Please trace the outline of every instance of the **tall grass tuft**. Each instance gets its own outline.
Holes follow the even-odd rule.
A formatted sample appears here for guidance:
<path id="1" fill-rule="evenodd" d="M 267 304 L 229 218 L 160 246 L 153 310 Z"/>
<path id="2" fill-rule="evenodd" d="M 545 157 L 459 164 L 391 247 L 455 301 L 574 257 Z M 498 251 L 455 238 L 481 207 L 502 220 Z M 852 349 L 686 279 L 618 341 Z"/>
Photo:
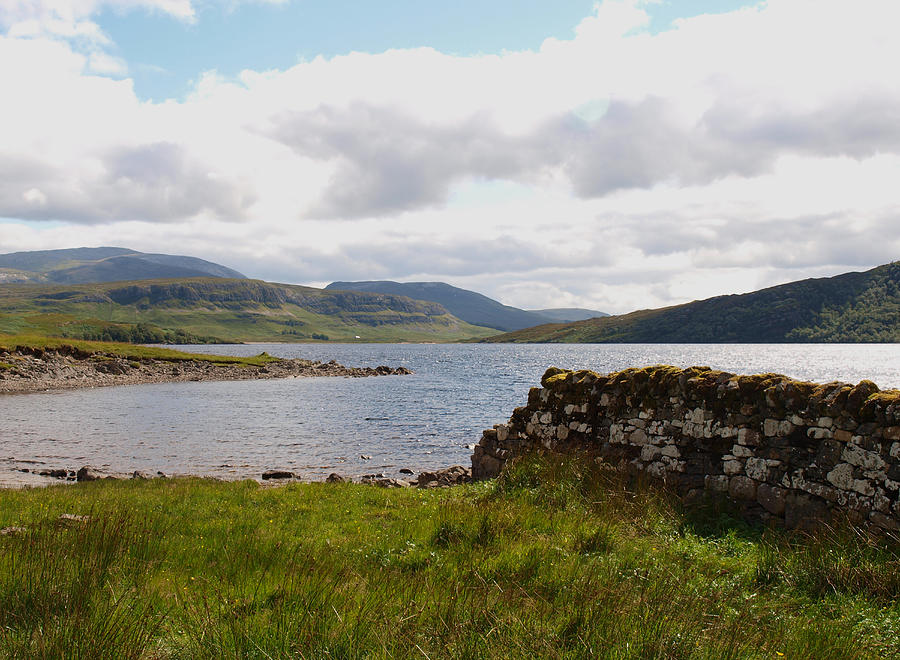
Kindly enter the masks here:
<path id="1" fill-rule="evenodd" d="M 46 520 L 0 544 L 0 650 L 8 657 L 34 658 L 97 657 L 139 658 L 145 655 L 158 633 L 163 617 L 140 597 L 149 575 L 161 558 L 159 548 L 151 531 L 139 521 L 124 515 L 91 514 L 80 521 Z"/>

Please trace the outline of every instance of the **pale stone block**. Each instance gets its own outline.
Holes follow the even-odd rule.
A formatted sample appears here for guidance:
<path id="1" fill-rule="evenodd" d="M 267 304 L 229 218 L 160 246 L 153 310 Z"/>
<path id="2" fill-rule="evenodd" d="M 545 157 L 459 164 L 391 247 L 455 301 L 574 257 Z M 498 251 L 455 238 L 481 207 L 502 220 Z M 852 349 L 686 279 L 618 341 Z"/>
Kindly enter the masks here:
<path id="1" fill-rule="evenodd" d="M 672 445 L 668 445 L 662 448 L 661 452 L 663 456 L 674 458 L 679 458 L 681 455 L 681 453 L 677 446 Z"/>
<path id="2" fill-rule="evenodd" d="M 858 480 L 854 480 L 852 488 L 855 491 L 865 496 L 872 496 L 876 493 L 873 485 L 870 481 L 862 479 Z"/>
<path id="3" fill-rule="evenodd" d="M 744 446 L 739 444 L 735 444 L 732 448 L 732 453 L 735 457 L 742 458 L 746 458 L 750 457 L 754 455 L 753 451 Z"/>
<path id="4" fill-rule="evenodd" d="M 557 438 L 561 441 L 567 440 L 569 433 L 569 428 L 561 423 L 557 428 L 556 432 Z"/>
<path id="5" fill-rule="evenodd" d="M 768 418 L 764 420 L 763 427 L 763 434 L 767 437 L 776 437 L 778 431 L 779 425 L 779 420 Z"/>
<path id="6" fill-rule="evenodd" d="M 852 489 L 854 481 L 853 476 L 853 466 L 847 463 L 841 463 L 826 475 L 826 479 L 836 487 L 846 490 Z"/>
<path id="7" fill-rule="evenodd" d="M 745 471 L 748 476 L 758 481 L 766 481 L 768 474 L 768 467 L 765 460 L 760 458 L 749 458 L 745 464 Z"/>
<path id="8" fill-rule="evenodd" d="M 833 417 L 822 416 L 817 421 L 817 426 L 823 428 L 829 428 L 833 426 L 834 422 Z"/>
<path id="9" fill-rule="evenodd" d="M 564 410 L 564 414 L 567 416 L 571 415 L 574 411 L 575 409 L 575 405 L 573 404 L 569 404 L 565 406 Z"/>
<path id="10" fill-rule="evenodd" d="M 743 465 L 740 461 L 734 460 L 727 460 L 723 462 L 723 472 L 727 475 L 736 475 L 740 474 L 743 470 Z"/>
<path id="11" fill-rule="evenodd" d="M 887 465 L 878 453 L 865 450 L 855 445 L 850 444 L 845 446 L 842 452 L 841 457 L 844 462 L 870 470 L 881 469 Z"/>
<path id="12" fill-rule="evenodd" d="M 629 435 L 629 443 L 637 445 L 642 445 L 647 444 L 648 438 L 645 432 L 641 429 L 636 429 Z"/>
<path id="13" fill-rule="evenodd" d="M 811 439 L 817 440 L 826 439 L 830 439 L 833 435 L 832 431 L 829 429 L 814 427 L 808 429 L 807 434 Z"/>
<path id="14" fill-rule="evenodd" d="M 552 419 L 552 414 L 549 412 L 545 412 L 540 416 L 539 420 L 541 424 L 547 424 L 551 423 Z"/>

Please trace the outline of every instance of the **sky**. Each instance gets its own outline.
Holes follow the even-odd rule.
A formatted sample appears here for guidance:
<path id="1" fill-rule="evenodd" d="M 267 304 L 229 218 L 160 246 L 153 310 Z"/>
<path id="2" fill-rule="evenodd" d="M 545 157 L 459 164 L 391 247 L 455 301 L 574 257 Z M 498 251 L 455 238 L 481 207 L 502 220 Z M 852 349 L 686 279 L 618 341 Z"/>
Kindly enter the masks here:
<path id="1" fill-rule="evenodd" d="M 321 286 L 335 280 L 445 281 L 523 308 L 580 307 L 622 313 L 869 268 L 900 258 L 900 41 L 894 37 L 900 9 L 897 0 L 605 0 L 601 2 L 522 0 L 435 2 L 420 0 L 0 0 L 0 252 L 108 245 L 206 258 L 265 280 Z"/>

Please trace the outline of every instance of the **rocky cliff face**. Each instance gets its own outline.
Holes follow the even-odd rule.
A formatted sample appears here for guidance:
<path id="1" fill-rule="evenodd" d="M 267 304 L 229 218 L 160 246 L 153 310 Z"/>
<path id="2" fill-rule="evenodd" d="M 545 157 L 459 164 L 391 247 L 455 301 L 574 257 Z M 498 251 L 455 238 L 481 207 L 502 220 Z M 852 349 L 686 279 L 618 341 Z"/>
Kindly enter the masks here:
<path id="1" fill-rule="evenodd" d="M 473 477 L 483 479 L 497 475 L 508 460 L 532 450 L 588 450 L 620 468 L 661 481 L 689 498 L 718 493 L 734 499 L 748 515 L 785 524 L 789 528 L 810 527 L 839 517 L 900 531 L 900 393 L 896 391 L 881 392 L 873 382 L 820 384 L 796 381 L 777 374 L 740 376 L 703 367 L 656 366 L 602 375 L 587 371 L 547 370 L 540 388 L 531 388 L 527 406 L 516 409 L 508 423 L 486 430 L 472 457 Z"/>

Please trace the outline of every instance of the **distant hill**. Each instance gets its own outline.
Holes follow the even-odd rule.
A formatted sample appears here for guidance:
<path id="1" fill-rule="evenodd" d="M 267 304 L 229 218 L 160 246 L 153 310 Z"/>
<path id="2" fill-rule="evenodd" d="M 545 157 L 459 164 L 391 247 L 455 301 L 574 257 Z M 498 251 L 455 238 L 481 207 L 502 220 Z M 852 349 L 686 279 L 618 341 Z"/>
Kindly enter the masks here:
<path id="1" fill-rule="evenodd" d="M 412 299 L 439 303 L 447 309 L 450 313 L 471 324 L 506 331 L 516 330 L 553 321 L 560 320 L 560 316 L 525 310 L 505 305 L 482 294 L 440 282 L 415 282 L 401 283 L 390 281 L 359 281 L 357 282 L 333 282 L 327 286 L 325 290 L 352 290 L 406 296 Z M 566 320 L 573 320 L 590 317 L 579 315 Z M 570 310 L 547 310 L 556 313 Z M 577 310 L 582 313 L 590 310 Z"/>
<path id="2" fill-rule="evenodd" d="M 865 272 L 852 272 L 829 278 L 807 279 L 740 295 L 726 295 L 676 306 L 565 324 L 550 324 L 495 336 L 486 340 L 494 342 L 677 343 L 769 343 L 792 342 L 900 342 L 900 262 L 894 262 Z"/>
<path id="3" fill-rule="evenodd" d="M 578 308 L 553 308 L 551 309 L 527 310 L 529 311 L 552 320 L 552 321 L 566 323 L 600 317 L 605 317 L 610 315 L 601 311 Z"/>
<path id="4" fill-rule="evenodd" d="M 397 296 L 351 291 L 332 291 L 245 279 L 204 278 L 85 284 L 0 284 L 0 333 L 68 336 L 73 338 L 148 341 L 147 337 L 168 336 L 236 341 L 451 341 L 483 337 L 494 331 L 474 326 L 456 318 L 440 305 Z"/>
<path id="5" fill-rule="evenodd" d="M 150 254 L 119 247 L 102 247 L 20 252 L 0 255 L 0 282 L 29 282 L 74 284 L 173 278 L 214 277 L 244 279 L 244 275 L 230 268 L 194 257 L 162 254 Z"/>

